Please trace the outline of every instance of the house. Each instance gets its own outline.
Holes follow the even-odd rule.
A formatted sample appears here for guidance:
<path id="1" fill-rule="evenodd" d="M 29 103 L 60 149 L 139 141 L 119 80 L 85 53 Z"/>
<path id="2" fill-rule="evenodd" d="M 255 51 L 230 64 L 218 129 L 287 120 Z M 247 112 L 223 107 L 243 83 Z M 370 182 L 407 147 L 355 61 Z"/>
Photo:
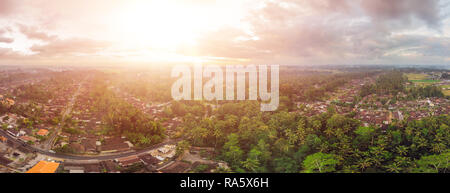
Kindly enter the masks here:
<path id="1" fill-rule="evenodd" d="M 11 99 L 7 98 L 3 100 L 2 99 L 1 103 L 8 108 L 15 104 L 15 101 Z"/>
<path id="2" fill-rule="evenodd" d="M 65 165 L 64 170 L 69 171 L 69 173 L 84 173 L 84 167 L 74 166 L 66 166 Z"/>
<path id="3" fill-rule="evenodd" d="M 156 150 L 154 150 L 150 151 L 150 155 L 151 155 L 156 158 L 160 160 L 165 160 L 163 159 L 169 158 L 169 159 L 175 156 L 176 151 L 175 150 L 176 145 L 166 145 L 162 147 L 161 147 Z"/>
<path id="4" fill-rule="evenodd" d="M 25 142 L 35 142 L 38 140 L 36 138 L 31 136 L 25 135 L 24 136 L 20 136 L 19 139 Z"/>
<path id="5" fill-rule="evenodd" d="M 78 143 L 72 143 L 69 145 L 70 147 L 71 148 L 76 152 L 79 153 L 84 153 L 85 151 L 85 150 L 84 146 Z"/>
<path id="6" fill-rule="evenodd" d="M 0 153 L 0 164 L 3 165 L 7 165 L 11 163 L 12 161 L 13 163 L 13 161 L 6 158 L 2 155 Z"/>
<path id="7" fill-rule="evenodd" d="M 161 161 L 156 158 L 148 154 L 143 154 L 138 156 L 140 160 L 146 164 L 147 165 L 152 165 L 156 164 L 160 162 Z"/>
<path id="8" fill-rule="evenodd" d="M 102 167 L 101 165 L 97 163 L 83 164 L 76 164 L 71 163 L 67 164 L 64 164 L 64 170 L 69 171 L 69 173 L 100 173 L 102 169 Z"/>
<path id="9" fill-rule="evenodd" d="M 110 153 L 120 151 L 125 151 L 130 149 L 129 144 L 125 143 L 123 139 L 121 138 L 109 138 L 111 139 L 106 139 L 104 143 L 101 144 L 101 153 Z"/>
<path id="10" fill-rule="evenodd" d="M 3 136 L 0 136 L 0 142 L 6 143 L 7 142 L 7 138 Z"/>
<path id="11" fill-rule="evenodd" d="M 39 130 L 36 134 L 40 136 L 47 136 L 49 133 L 49 131 L 45 129 L 39 129 Z"/>
<path id="12" fill-rule="evenodd" d="M 84 147 L 85 151 L 90 152 L 95 152 L 97 151 L 96 140 L 94 139 L 83 139 L 81 143 Z"/>
<path id="13" fill-rule="evenodd" d="M 131 156 L 120 158 L 115 159 L 115 161 L 119 163 L 119 165 L 124 166 L 126 166 L 133 165 L 133 164 L 141 162 L 141 160 L 138 156 L 134 155 Z"/>
<path id="14" fill-rule="evenodd" d="M 165 146 L 158 148 L 158 151 L 164 154 L 165 154 L 174 149 L 175 146 L 171 145 L 165 145 Z"/>
<path id="15" fill-rule="evenodd" d="M 160 171 L 164 173 L 182 173 L 186 171 L 190 168 L 190 164 L 189 164 L 185 162 L 179 161 L 175 161 L 175 162 L 168 166 L 161 169 Z"/>
<path id="16" fill-rule="evenodd" d="M 94 163 L 90 164 L 84 164 L 80 166 L 84 167 L 85 174 L 86 173 L 101 173 L 102 168 L 100 164 L 98 163 Z"/>
<path id="17" fill-rule="evenodd" d="M 69 142 L 71 143 L 75 143 L 79 141 L 79 137 L 74 135 L 73 135 L 69 137 Z"/>
<path id="18" fill-rule="evenodd" d="M 55 162 L 43 161 L 43 160 L 39 162 L 29 170 L 25 173 L 55 173 L 60 164 Z"/>
<path id="19" fill-rule="evenodd" d="M 108 173 L 120 173 L 119 168 L 118 170 L 118 165 L 112 161 L 110 160 L 106 161 L 102 161 L 101 164 L 103 167 L 104 168 L 105 168 Z"/>

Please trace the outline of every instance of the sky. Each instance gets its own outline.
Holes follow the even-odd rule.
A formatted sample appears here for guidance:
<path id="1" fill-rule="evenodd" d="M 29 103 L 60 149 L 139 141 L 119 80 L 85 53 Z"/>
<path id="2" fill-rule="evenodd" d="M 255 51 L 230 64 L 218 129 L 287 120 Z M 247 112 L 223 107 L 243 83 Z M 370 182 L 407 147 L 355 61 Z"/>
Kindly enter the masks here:
<path id="1" fill-rule="evenodd" d="M 170 63 L 198 62 L 224 64 L 269 64 L 310 65 L 333 64 L 412 64 L 441 65 L 450 64 L 450 0 L 278 0 L 102 0 L 0 0 L 0 65 L 18 64 L 79 65 L 111 64 L 116 65 L 158 65 Z"/>

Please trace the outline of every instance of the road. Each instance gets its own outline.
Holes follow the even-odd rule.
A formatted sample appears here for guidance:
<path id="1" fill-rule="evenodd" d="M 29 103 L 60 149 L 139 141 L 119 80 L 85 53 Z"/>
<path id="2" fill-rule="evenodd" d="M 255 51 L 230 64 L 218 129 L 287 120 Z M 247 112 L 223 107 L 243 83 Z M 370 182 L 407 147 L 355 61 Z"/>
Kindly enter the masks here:
<path id="1" fill-rule="evenodd" d="M 157 148 L 161 147 L 168 144 L 175 144 L 180 141 L 182 140 L 180 139 L 171 139 L 165 142 L 153 145 L 138 151 L 132 152 L 119 153 L 110 155 L 94 155 L 90 156 L 86 155 L 73 155 L 54 153 L 34 147 L 11 136 L 4 131 L 5 130 L 0 130 L 0 135 L 5 136 L 7 139 L 15 142 L 22 145 L 24 149 L 25 148 L 33 152 L 39 153 L 45 155 L 56 158 L 64 159 L 77 160 L 99 160 L 101 161 L 106 160 L 110 160 L 123 157 L 127 157 L 133 155 L 138 155 L 154 149 Z"/>
<path id="2" fill-rule="evenodd" d="M 50 150 L 56 141 L 56 139 L 61 130 L 64 125 L 65 120 L 68 114 L 72 113 L 72 109 L 76 99 L 80 92 L 81 87 L 88 77 L 86 77 L 79 85 L 76 91 L 75 92 L 67 105 L 67 107 L 63 113 L 59 126 L 52 134 L 42 147 L 46 150 Z"/>
<path id="3" fill-rule="evenodd" d="M 169 139 L 164 142 L 150 146 L 141 150 L 136 151 L 132 152 L 125 152 L 108 155 L 72 155 L 56 153 L 49 152 L 52 146 L 56 139 L 66 117 L 72 110 L 75 101 L 80 92 L 81 86 L 89 77 L 86 77 L 79 86 L 77 90 L 72 97 L 68 104 L 66 109 L 62 115 L 61 124 L 52 134 L 43 146 L 45 148 L 38 148 L 28 144 L 16 138 L 11 136 L 5 131 L 0 129 L 0 135 L 4 136 L 9 140 L 21 145 L 24 148 L 30 151 L 51 157 L 56 158 L 67 160 L 80 160 L 78 161 L 87 160 L 96 160 L 100 161 L 109 160 L 141 154 L 168 144 L 175 144 L 183 139 Z"/>

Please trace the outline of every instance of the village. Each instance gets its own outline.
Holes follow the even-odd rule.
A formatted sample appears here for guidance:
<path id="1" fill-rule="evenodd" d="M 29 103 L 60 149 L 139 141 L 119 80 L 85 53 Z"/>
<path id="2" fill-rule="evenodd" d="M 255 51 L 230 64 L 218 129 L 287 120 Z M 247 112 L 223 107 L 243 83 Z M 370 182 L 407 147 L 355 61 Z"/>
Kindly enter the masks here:
<path id="1" fill-rule="evenodd" d="M 155 102 L 144 100 L 122 90 L 116 85 L 110 85 L 107 89 L 120 99 L 129 104 L 153 120 L 160 122 L 167 137 L 159 143 L 144 147 L 139 147 L 124 135 L 116 135 L 108 134 L 103 112 L 94 112 L 95 98 L 91 92 L 96 87 L 89 72 L 64 71 L 55 74 L 51 73 L 44 79 L 36 79 L 22 84 L 2 85 L 0 96 L 2 108 L 0 136 L 0 172 L 59 173 L 170 173 L 197 172 L 215 172 L 228 170 L 228 163 L 216 159 L 216 150 L 211 147 L 197 147 L 193 146 L 180 150 L 178 146 L 183 139 L 176 135 L 177 127 L 184 122 L 181 116 L 167 116 L 167 110 L 171 108 L 172 102 Z M 337 113 L 348 115 L 360 120 L 364 126 L 374 126 L 381 127 L 396 121 L 417 120 L 430 115 L 444 115 L 450 112 L 450 101 L 445 98 L 430 97 L 417 100 L 392 100 L 392 96 L 388 94 L 383 95 L 371 94 L 363 97 L 359 96 L 362 86 L 375 83 L 377 76 L 371 76 L 358 79 L 352 79 L 345 84 L 340 86 L 333 92 L 326 93 L 326 99 L 306 102 L 302 101 L 296 102 L 297 109 L 293 112 L 309 116 L 315 115 L 326 112 L 333 106 Z M 437 81 L 438 86 L 447 85 L 447 81 Z M 399 98 L 406 98 L 405 93 L 399 93 Z M 408 82 L 406 86 L 416 86 Z M 215 110 L 218 105 L 211 105 Z"/>
<path id="2" fill-rule="evenodd" d="M 163 143 L 144 149 L 136 149 L 132 143 L 123 136 L 107 136 L 102 131 L 102 117 L 98 114 L 89 111 L 92 100 L 88 92 L 95 85 L 89 84 L 89 80 L 81 81 L 87 77 L 76 76 L 76 80 L 64 85 L 58 92 L 53 92 L 54 96 L 50 99 L 41 103 L 32 101 L 12 95 L 17 92 L 14 88 L 5 89 L 4 95 L 0 95 L 0 99 L 3 106 L 9 109 L 14 106 L 25 106 L 32 104 L 31 112 L 40 112 L 32 115 L 40 119 L 30 121 L 31 117 L 26 117 L 28 112 L 24 111 L 23 115 L 7 112 L 0 117 L 0 121 L 3 128 L 0 132 L 0 166 L 0 172 L 11 172 L 52 173 L 56 172 L 83 173 L 97 173 L 106 172 L 110 173 L 125 172 L 186 172 L 194 170 L 198 172 L 212 172 L 218 167 L 227 167 L 225 163 L 216 162 L 205 158 L 214 150 L 193 149 L 176 156 L 176 145 L 179 140 L 167 138 Z M 150 116 L 158 120 L 164 109 L 168 107 L 171 103 L 147 104 L 129 94 L 115 90 L 123 99 Z M 173 118 L 163 122 L 163 126 L 167 128 L 166 132 L 171 136 L 181 119 Z M 56 85 L 40 83 L 45 92 L 50 92 L 50 88 Z M 52 155 L 63 154 L 68 156 L 54 156 Z M 77 89 L 79 93 L 74 96 Z M 71 98 L 73 98 L 73 104 L 71 104 Z M 203 151 L 209 151 L 206 155 Z"/>
<path id="3" fill-rule="evenodd" d="M 310 102 L 296 102 L 298 109 L 302 109 L 298 111 L 307 116 L 323 113 L 328 111 L 329 107 L 335 107 L 336 112 L 343 114 L 347 114 L 354 113 L 353 117 L 359 120 L 361 120 L 364 126 L 378 126 L 378 127 L 392 123 L 392 121 L 396 120 L 400 121 L 405 120 L 417 120 L 432 115 L 444 115 L 450 113 L 450 99 L 433 97 L 419 100 L 391 100 L 392 96 L 387 94 L 383 95 L 372 94 L 364 97 L 358 97 L 362 86 L 375 83 L 376 77 L 367 77 L 362 79 L 354 79 L 345 85 L 341 87 L 334 93 L 327 93 L 330 95 L 327 100 Z M 437 85 L 449 84 L 447 80 L 437 83 Z M 406 98 L 405 93 L 400 93 L 399 98 Z"/>

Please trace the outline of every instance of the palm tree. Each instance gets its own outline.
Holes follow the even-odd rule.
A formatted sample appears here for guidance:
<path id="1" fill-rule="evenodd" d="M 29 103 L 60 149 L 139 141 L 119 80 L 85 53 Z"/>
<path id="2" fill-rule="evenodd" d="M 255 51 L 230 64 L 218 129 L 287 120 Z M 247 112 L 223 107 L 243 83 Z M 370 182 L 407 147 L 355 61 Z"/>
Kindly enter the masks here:
<path id="1" fill-rule="evenodd" d="M 390 172 L 395 173 L 399 173 L 401 170 L 399 166 L 398 167 L 397 163 L 393 163 L 387 166 L 386 167 L 387 171 Z"/>
<path id="2" fill-rule="evenodd" d="M 409 166 L 411 162 L 409 157 L 401 157 L 397 156 L 395 159 L 395 163 L 399 166 L 405 167 Z"/>
<path id="3" fill-rule="evenodd" d="M 139 138 L 139 143 L 145 145 L 149 144 L 151 142 L 149 138 L 143 135 L 142 134 Z"/>
<path id="4" fill-rule="evenodd" d="M 288 141 L 282 138 L 278 139 L 275 143 L 275 144 L 278 148 L 280 151 L 281 152 L 287 153 L 293 146 L 294 145 L 289 144 Z"/>
<path id="5" fill-rule="evenodd" d="M 370 158 L 367 158 L 359 160 L 357 166 L 358 164 L 358 166 L 361 170 L 362 171 L 363 171 L 368 168 L 372 166 L 372 159 Z"/>
<path id="6" fill-rule="evenodd" d="M 241 162 L 242 166 L 249 171 L 256 172 L 257 172 L 257 168 L 259 168 L 260 164 L 259 160 L 255 159 L 251 159 L 250 158 L 246 159 L 247 160 Z"/>
<path id="7" fill-rule="evenodd" d="M 408 151 L 408 147 L 404 146 L 399 146 L 397 147 L 396 148 L 396 152 L 400 155 L 405 156 L 406 155 Z"/>
<path id="8" fill-rule="evenodd" d="M 334 132 L 332 128 L 327 128 L 324 132 L 328 137 L 332 136 Z"/>
<path id="9" fill-rule="evenodd" d="M 223 133 L 220 128 L 216 127 L 215 127 L 213 132 L 212 133 L 212 134 L 215 138 L 214 146 L 216 149 L 217 145 L 218 139 L 223 136 Z"/>
<path id="10" fill-rule="evenodd" d="M 437 153 L 442 153 L 446 148 L 445 144 L 441 143 L 434 143 L 436 144 L 432 144 L 432 148 L 431 151 Z"/>

